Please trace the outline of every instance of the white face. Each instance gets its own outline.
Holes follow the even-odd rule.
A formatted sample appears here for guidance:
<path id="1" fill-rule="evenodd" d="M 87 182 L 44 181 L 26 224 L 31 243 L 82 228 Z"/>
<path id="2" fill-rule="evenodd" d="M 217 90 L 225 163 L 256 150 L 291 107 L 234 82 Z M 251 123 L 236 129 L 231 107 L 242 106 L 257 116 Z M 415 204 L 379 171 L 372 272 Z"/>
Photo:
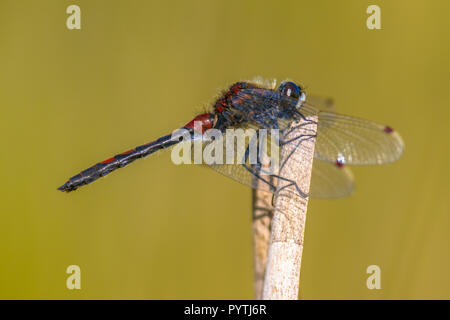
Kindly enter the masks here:
<path id="1" fill-rule="evenodd" d="M 306 99 L 306 94 L 303 92 L 301 92 L 301 94 L 299 98 L 299 99 L 301 102 L 302 104 Z"/>
<path id="2" fill-rule="evenodd" d="M 301 108 L 303 103 L 306 99 L 306 94 L 303 92 L 301 92 L 300 97 L 299 96 L 298 101 L 296 105 L 296 108 L 299 109 Z"/>

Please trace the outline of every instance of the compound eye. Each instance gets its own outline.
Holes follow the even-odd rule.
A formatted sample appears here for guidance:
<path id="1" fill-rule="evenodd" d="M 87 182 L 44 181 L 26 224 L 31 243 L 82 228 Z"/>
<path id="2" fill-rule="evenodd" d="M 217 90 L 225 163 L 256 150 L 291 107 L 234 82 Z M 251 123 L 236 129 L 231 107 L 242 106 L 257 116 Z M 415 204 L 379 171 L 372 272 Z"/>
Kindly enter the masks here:
<path id="1" fill-rule="evenodd" d="M 291 97 L 298 99 L 302 94 L 301 89 L 298 85 L 292 82 L 282 82 L 277 90 L 283 95 Z"/>

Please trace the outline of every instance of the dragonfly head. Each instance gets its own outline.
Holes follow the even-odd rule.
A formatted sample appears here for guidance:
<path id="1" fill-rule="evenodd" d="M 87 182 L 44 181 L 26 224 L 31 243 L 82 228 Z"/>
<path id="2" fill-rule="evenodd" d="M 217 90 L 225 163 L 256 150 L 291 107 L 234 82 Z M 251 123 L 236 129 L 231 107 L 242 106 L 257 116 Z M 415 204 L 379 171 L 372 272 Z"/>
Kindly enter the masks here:
<path id="1" fill-rule="evenodd" d="M 300 86 L 290 81 L 284 81 L 286 82 L 282 82 L 278 88 L 278 91 L 283 95 L 291 97 L 299 100 L 299 107 L 306 99 L 306 95 L 305 93 Z"/>

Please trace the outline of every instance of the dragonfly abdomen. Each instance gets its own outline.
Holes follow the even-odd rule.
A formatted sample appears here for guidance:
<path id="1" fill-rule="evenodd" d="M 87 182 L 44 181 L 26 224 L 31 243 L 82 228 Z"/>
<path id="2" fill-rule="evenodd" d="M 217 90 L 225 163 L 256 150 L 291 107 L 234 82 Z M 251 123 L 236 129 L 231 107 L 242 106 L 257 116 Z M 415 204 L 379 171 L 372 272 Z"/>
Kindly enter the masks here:
<path id="1" fill-rule="evenodd" d="M 145 157 L 162 149 L 167 148 L 179 142 L 179 140 L 173 140 L 171 135 L 167 135 L 149 143 L 116 155 L 89 168 L 70 178 L 65 184 L 58 188 L 58 190 L 68 192 L 76 190 L 79 187 L 90 183 L 102 177 L 119 168 L 126 166 L 137 159 Z"/>
<path id="2" fill-rule="evenodd" d="M 90 183 L 102 177 L 119 168 L 126 166 L 137 159 L 145 157 L 160 150 L 168 148 L 182 141 L 184 136 L 180 135 L 174 135 L 170 134 L 162 137 L 154 141 L 127 151 L 116 155 L 93 166 L 83 171 L 69 179 L 65 184 L 58 188 L 58 190 L 68 192 L 76 190 L 79 187 Z M 198 133 L 203 133 L 208 129 L 212 128 L 214 123 L 215 115 L 211 113 L 205 113 L 199 115 L 181 128 L 188 131 L 189 135 L 192 136 L 197 128 L 196 124 L 198 121 Z"/>

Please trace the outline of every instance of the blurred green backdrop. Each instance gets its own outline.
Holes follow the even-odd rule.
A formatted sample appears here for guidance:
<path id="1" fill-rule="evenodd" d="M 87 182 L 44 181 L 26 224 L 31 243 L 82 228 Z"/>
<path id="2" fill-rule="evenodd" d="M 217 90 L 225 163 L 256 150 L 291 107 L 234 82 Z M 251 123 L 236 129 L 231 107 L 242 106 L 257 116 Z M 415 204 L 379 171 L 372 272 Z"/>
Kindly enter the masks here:
<path id="1" fill-rule="evenodd" d="M 401 161 L 384 167 L 355 168 L 356 192 L 351 198 L 340 200 L 310 200 L 301 277 L 301 299 L 382 299 L 450 298 L 449 126 L 450 108 L 450 37 L 449 1 L 350 0 L 342 1 L 148 1 L 52 0 L 32 1 L 0 0 L 0 178 L 0 298 L 124 299 L 252 299 L 251 190 L 210 170 L 194 166 L 175 166 L 167 153 L 138 162 L 70 195 L 55 190 L 70 176 L 107 157 L 149 141 L 186 123 L 209 103 L 219 89 L 235 81 L 257 76 L 294 79 L 306 85 L 309 92 L 334 97 L 340 112 L 390 124 L 402 134 L 407 148 Z M 73 263 L 82 267 L 82 290 L 67 290 L 65 268 Z M 371 3 L 381 6 L 382 31 L 366 29 L 366 9 Z M 82 30 L 66 29 L 66 8 L 73 3 L 81 7 Z M 366 268 L 374 263 L 382 269 L 381 290 L 366 289 Z"/>

